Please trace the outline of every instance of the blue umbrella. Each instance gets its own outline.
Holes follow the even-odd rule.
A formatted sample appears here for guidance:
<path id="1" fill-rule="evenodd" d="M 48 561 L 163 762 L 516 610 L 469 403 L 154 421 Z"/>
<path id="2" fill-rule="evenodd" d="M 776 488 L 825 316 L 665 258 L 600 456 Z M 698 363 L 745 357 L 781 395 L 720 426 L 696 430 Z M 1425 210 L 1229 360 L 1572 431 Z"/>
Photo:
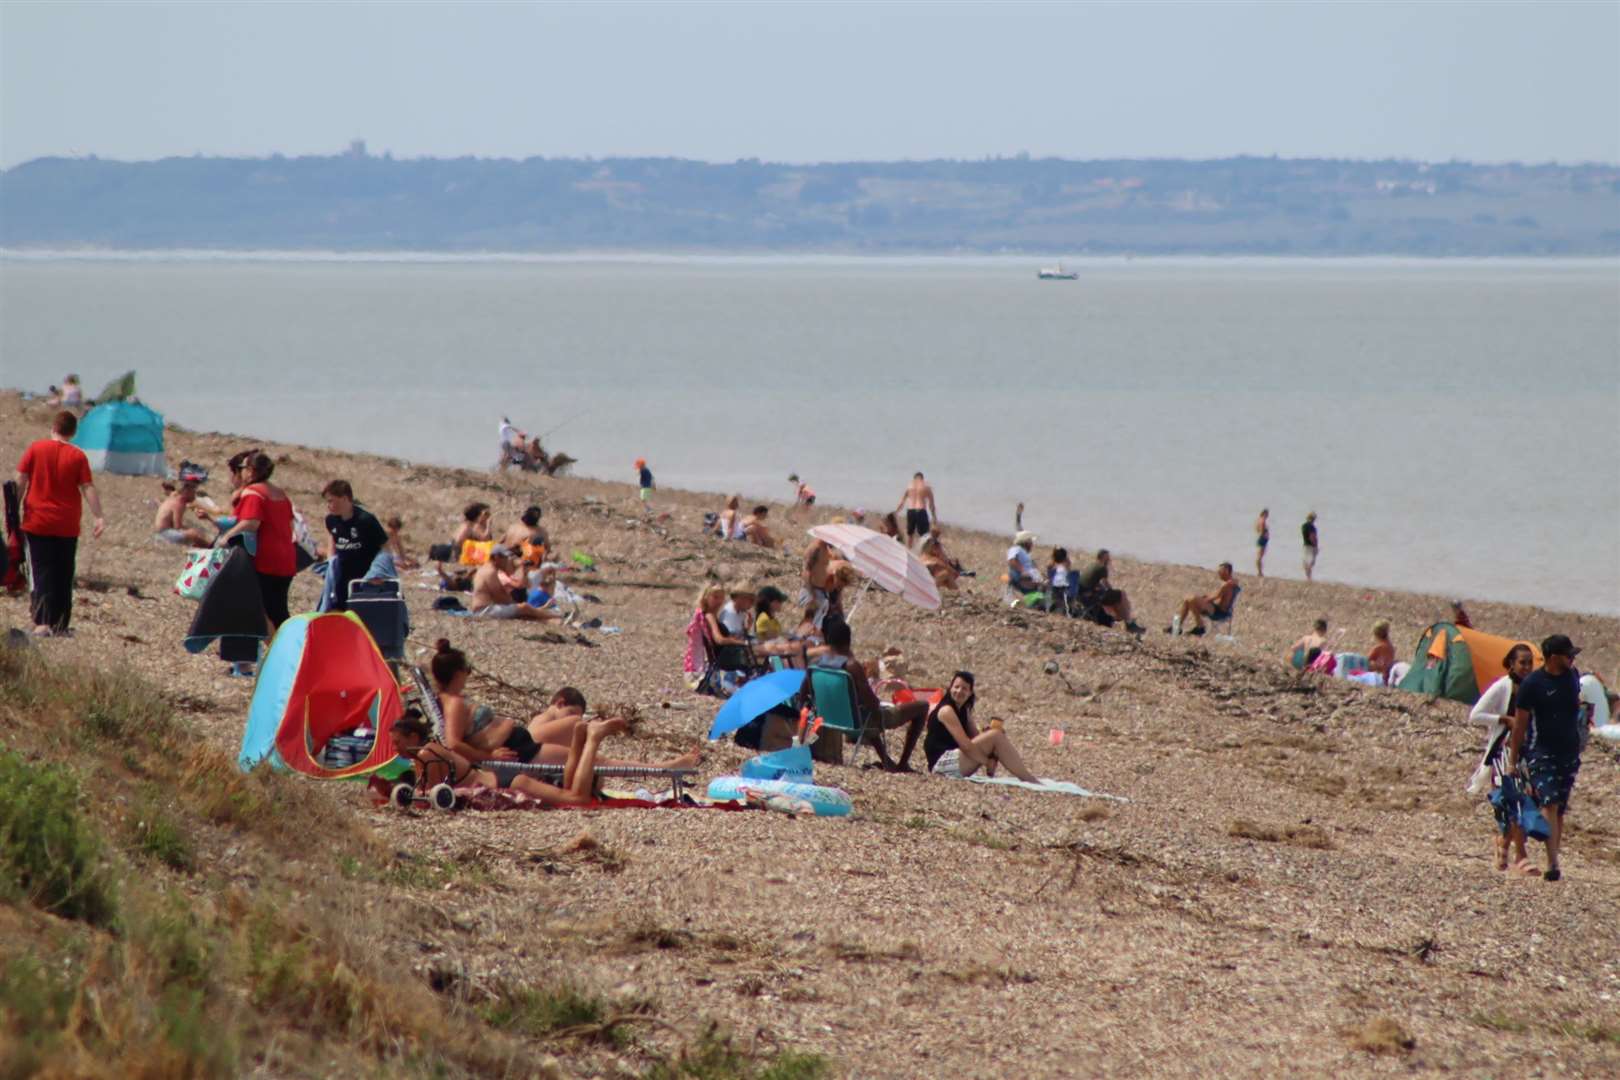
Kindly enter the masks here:
<path id="1" fill-rule="evenodd" d="M 805 672 L 791 669 L 774 672 L 745 683 L 718 711 L 707 737 L 712 740 L 742 728 L 758 716 L 796 695 L 803 684 Z"/>

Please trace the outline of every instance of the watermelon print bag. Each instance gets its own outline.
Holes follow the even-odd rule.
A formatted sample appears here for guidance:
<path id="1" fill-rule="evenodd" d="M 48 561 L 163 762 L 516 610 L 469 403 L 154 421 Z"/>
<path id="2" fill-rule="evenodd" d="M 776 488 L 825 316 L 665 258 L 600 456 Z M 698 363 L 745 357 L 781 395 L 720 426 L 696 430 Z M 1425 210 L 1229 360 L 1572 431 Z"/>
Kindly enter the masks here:
<path id="1" fill-rule="evenodd" d="M 213 578 L 232 553 L 230 548 L 205 548 L 201 549 L 188 549 L 186 565 L 175 582 L 174 593 L 192 600 L 200 600 Z"/>

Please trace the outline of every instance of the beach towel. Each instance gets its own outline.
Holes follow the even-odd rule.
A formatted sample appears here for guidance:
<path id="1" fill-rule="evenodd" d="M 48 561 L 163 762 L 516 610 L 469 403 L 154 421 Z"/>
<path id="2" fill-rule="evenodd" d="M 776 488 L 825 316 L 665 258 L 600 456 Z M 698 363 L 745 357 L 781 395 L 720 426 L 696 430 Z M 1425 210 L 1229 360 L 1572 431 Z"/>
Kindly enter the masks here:
<path id="1" fill-rule="evenodd" d="M 641 798 L 630 794 L 607 792 L 588 803 L 576 805 L 555 805 L 511 789 L 495 789 L 479 786 L 457 787 L 458 805 L 464 809 L 493 812 L 521 810 L 575 810 L 655 809 L 674 810 L 737 810 L 764 809 L 739 802 L 716 802 L 705 800 L 677 800 L 671 797 L 654 800 Z"/>
<path id="2" fill-rule="evenodd" d="M 991 777 L 976 774 L 965 778 L 969 781 L 981 784 L 1020 788 L 1040 792 L 1101 799 L 1120 802 L 1129 802 L 1126 798 L 1110 794 L 1095 792 L 1081 787 L 1071 782 L 1042 778 L 1033 784 L 1016 778 L 1003 776 Z"/>

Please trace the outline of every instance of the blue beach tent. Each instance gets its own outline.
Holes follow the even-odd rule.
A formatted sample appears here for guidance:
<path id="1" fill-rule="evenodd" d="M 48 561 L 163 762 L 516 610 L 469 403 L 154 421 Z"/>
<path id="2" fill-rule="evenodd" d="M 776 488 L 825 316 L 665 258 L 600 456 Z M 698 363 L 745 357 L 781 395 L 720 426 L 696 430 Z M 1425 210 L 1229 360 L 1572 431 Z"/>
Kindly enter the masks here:
<path id="1" fill-rule="evenodd" d="M 144 405 L 132 400 L 117 400 L 98 405 L 89 411 L 80 422 L 73 443 L 85 452 L 93 470 L 125 475 L 167 475 L 164 451 L 164 423 L 162 415 Z"/>

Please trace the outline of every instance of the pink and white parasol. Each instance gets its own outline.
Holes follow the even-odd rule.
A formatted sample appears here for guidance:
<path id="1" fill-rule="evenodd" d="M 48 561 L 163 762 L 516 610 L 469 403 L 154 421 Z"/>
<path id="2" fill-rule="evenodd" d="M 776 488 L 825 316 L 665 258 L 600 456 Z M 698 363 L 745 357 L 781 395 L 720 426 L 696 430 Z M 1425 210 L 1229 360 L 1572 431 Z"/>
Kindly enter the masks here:
<path id="1" fill-rule="evenodd" d="M 845 524 L 820 525 L 807 531 L 810 535 L 835 547 L 855 569 L 885 590 L 901 595 L 908 602 L 928 610 L 937 610 L 941 604 L 940 594 L 929 571 L 913 553 L 891 537 L 861 526 Z"/>

